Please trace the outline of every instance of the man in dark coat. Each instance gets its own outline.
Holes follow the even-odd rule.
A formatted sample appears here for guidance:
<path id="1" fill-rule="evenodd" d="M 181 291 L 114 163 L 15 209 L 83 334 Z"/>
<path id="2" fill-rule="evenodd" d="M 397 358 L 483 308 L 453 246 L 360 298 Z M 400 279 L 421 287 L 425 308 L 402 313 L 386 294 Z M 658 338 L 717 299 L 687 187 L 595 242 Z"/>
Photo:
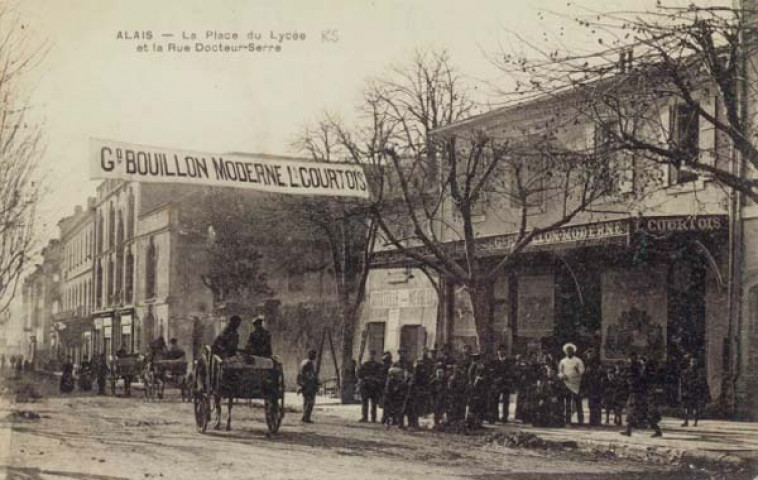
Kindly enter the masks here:
<path id="1" fill-rule="evenodd" d="M 694 426 L 696 427 L 706 405 L 710 398 L 709 389 L 705 372 L 700 366 L 697 358 L 693 356 L 688 359 L 688 364 L 681 374 L 682 400 L 684 411 L 684 420 L 682 427 L 688 427 L 690 417 L 694 417 Z"/>
<path id="2" fill-rule="evenodd" d="M 99 354 L 101 355 L 97 355 L 95 362 L 95 372 L 98 389 L 98 395 L 106 395 L 106 381 L 109 373 L 109 369 L 104 354 Z"/>
<path id="3" fill-rule="evenodd" d="M 508 423 L 511 387 L 513 379 L 513 362 L 507 356 L 507 349 L 505 345 L 499 345 L 497 352 L 497 356 L 490 364 L 491 388 L 489 411 L 489 417 L 492 422 L 498 421 Z M 500 413 L 500 405 L 502 399 L 502 416 Z"/>
<path id="4" fill-rule="evenodd" d="M 73 380 L 74 366 L 71 357 L 67 357 L 66 361 L 62 364 L 62 373 L 60 381 L 60 393 L 69 393 L 73 391 L 74 387 L 74 378 Z"/>
<path id="5" fill-rule="evenodd" d="M 246 351 L 253 356 L 272 357 L 272 348 L 271 335 L 263 326 L 264 319 L 262 315 L 259 315 L 253 320 L 254 330 L 250 333 L 246 347 Z"/>
<path id="6" fill-rule="evenodd" d="M 310 350 L 306 359 L 301 363 L 297 379 L 297 383 L 299 387 L 298 391 L 303 395 L 303 410 L 302 423 L 313 423 L 311 416 L 315 405 L 316 394 L 320 385 L 315 363 L 317 356 L 316 350 Z"/>
<path id="7" fill-rule="evenodd" d="M 622 435 L 631 436 L 633 426 L 648 423 L 654 431 L 653 437 L 662 437 L 662 432 L 658 424 L 660 420 L 654 411 L 649 411 L 648 397 L 649 391 L 649 381 L 645 366 L 637 357 L 636 353 L 632 351 L 629 357 L 628 375 L 629 395 L 627 410 L 627 429 L 621 432 Z"/>
<path id="8" fill-rule="evenodd" d="M 217 336 L 211 347 L 211 352 L 223 358 L 233 357 L 236 353 L 239 342 L 239 336 L 238 329 L 241 323 L 241 318 L 235 315 L 231 317 L 229 323 L 221 333 Z"/>
<path id="9" fill-rule="evenodd" d="M 604 374 L 600 360 L 594 349 L 591 348 L 587 350 L 585 361 L 585 372 L 582 378 L 582 386 L 583 394 L 587 396 L 589 408 L 589 426 L 600 426 L 602 423 L 602 407 L 604 379 Z"/>
<path id="10" fill-rule="evenodd" d="M 357 373 L 362 406 L 362 413 L 361 422 L 368 422 L 369 405 L 371 413 L 371 422 L 375 423 L 377 419 L 377 405 L 381 396 L 384 384 L 383 381 L 384 376 L 383 369 L 383 365 L 375 360 L 376 355 L 376 351 L 370 351 L 369 355 L 369 359 L 360 366 Z"/>

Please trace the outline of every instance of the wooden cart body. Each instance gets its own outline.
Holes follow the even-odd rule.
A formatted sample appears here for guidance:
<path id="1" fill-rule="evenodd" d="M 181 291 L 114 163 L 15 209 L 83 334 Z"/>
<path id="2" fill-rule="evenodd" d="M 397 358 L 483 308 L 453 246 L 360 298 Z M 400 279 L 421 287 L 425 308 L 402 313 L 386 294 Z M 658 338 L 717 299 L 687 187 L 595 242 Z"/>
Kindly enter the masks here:
<path id="1" fill-rule="evenodd" d="M 110 364 L 110 368 L 111 390 L 114 397 L 116 393 L 116 384 L 119 379 L 124 379 L 125 394 L 129 394 L 130 388 L 128 384 L 134 379 L 139 378 L 141 375 L 144 363 L 144 358 L 138 354 L 129 354 L 129 355 L 118 357 L 112 357 Z"/>
<path id="2" fill-rule="evenodd" d="M 234 357 L 224 359 L 212 353 L 207 346 L 202 356 L 195 362 L 193 399 L 195 406 L 196 423 L 201 432 L 205 432 L 210 416 L 211 400 L 217 397 L 236 399 L 263 399 L 267 425 L 270 433 L 277 433 L 284 415 L 284 378 L 282 364 L 276 355 L 270 358 L 242 354 Z"/>

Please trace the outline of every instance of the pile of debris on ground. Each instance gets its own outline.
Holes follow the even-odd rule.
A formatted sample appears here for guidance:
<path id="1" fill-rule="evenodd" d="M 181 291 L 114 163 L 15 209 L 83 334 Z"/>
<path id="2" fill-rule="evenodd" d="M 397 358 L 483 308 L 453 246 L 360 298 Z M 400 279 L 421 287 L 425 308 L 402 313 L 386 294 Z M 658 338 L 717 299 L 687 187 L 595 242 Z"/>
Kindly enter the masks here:
<path id="1" fill-rule="evenodd" d="M 38 421 L 41 417 L 39 413 L 31 411 L 27 411 L 14 411 L 7 415 L 7 419 L 11 421 Z"/>
<path id="2" fill-rule="evenodd" d="M 43 398 L 39 391 L 33 384 L 27 383 L 21 383 L 15 390 L 15 396 L 14 398 L 16 403 L 27 403 L 36 402 Z"/>
<path id="3" fill-rule="evenodd" d="M 495 433 L 486 437 L 486 443 L 495 444 L 509 448 L 521 448 L 543 450 L 575 450 L 579 447 L 576 441 L 558 441 L 546 440 L 532 433 L 520 431 L 516 432 L 501 432 Z"/>

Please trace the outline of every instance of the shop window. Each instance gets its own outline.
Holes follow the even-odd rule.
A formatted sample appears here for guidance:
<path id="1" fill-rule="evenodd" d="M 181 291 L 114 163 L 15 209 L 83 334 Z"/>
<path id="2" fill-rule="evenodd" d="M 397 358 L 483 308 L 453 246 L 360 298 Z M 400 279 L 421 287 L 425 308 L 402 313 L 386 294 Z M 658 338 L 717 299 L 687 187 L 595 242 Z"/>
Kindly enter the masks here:
<path id="1" fill-rule="evenodd" d="M 97 217 L 96 224 L 96 245 L 98 253 L 102 253 L 103 249 L 104 222 L 102 213 Z"/>
<path id="2" fill-rule="evenodd" d="M 700 127 L 699 122 L 699 114 L 695 105 L 679 104 L 670 107 L 670 124 L 671 146 L 676 153 L 676 164 L 669 164 L 669 184 L 673 185 L 691 182 L 697 179 L 697 175 L 688 168 L 687 164 L 697 161 L 699 153 Z"/>
<path id="3" fill-rule="evenodd" d="M 426 344 L 426 330 L 421 325 L 405 325 L 401 328 L 400 343 L 400 348 L 407 350 L 407 357 L 410 361 L 414 361 L 421 357 L 421 355 L 423 348 Z"/>

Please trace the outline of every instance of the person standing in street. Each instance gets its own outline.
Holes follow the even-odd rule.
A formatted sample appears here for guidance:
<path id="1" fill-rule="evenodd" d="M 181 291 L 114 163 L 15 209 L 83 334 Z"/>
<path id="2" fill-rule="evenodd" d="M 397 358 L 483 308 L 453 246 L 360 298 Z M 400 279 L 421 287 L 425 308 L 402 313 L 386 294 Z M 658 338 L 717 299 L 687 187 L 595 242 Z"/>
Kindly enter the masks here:
<path id="1" fill-rule="evenodd" d="M 578 426 L 584 424 L 584 417 L 580 390 L 583 376 L 585 372 L 585 366 L 581 359 L 576 356 L 576 346 L 572 343 L 566 343 L 563 348 L 565 356 L 560 362 L 558 368 L 558 377 L 564 382 L 565 388 L 565 408 L 566 424 L 571 425 L 572 409 L 576 409 Z"/>
<path id="2" fill-rule="evenodd" d="M 375 359 L 376 355 L 376 351 L 370 351 L 369 355 L 369 359 L 360 366 L 357 374 L 362 406 L 362 411 L 361 422 L 368 422 L 369 406 L 371 414 L 371 423 L 377 422 L 377 407 L 383 388 L 383 365 Z"/>
<path id="3" fill-rule="evenodd" d="M 688 360 L 688 364 L 682 372 L 681 376 L 682 398 L 682 402 L 684 410 L 684 421 L 681 426 L 688 427 L 690 418 L 694 420 L 693 426 L 697 427 L 698 421 L 701 417 L 706 405 L 710 398 L 710 394 L 706 376 L 704 370 L 700 367 L 697 357 L 691 356 Z"/>
<path id="4" fill-rule="evenodd" d="M 647 422 L 654 431 L 653 437 L 662 437 L 662 432 L 658 424 L 659 419 L 655 414 L 648 411 L 648 399 L 649 381 L 645 366 L 638 358 L 636 352 L 632 351 L 628 360 L 629 364 L 628 369 L 629 398 L 627 408 L 627 430 L 620 432 L 622 435 L 631 436 L 634 425 L 643 425 Z"/>
<path id="5" fill-rule="evenodd" d="M 95 368 L 96 380 L 98 388 L 98 395 L 106 395 L 106 380 L 109 373 L 109 369 L 104 354 L 96 355 Z"/>
<path id="6" fill-rule="evenodd" d="M 587 349 L 585 371 L 583 377 L 581 389 L 588 399 L 589 409 L 589 426 L 600 426 L 602 422 L 603 390 L 604 384 L 604 374 L 600 360 L 594 349 Z"/>
<path id="7" fill-rule="evenodd" d="M 385 389 L 388 378 L 388 373 L 393 363 L 391 352 L 385 351 L 383 354 L 381 363 L 382 367 L 381 372 L 381 392 L 382 392 L 380 401 L 382 410 L 381 424 L 387 424 L 388 419 L 387 406 L 387 402 L 385 396 Z"/>
<path id="8" fill-rule="evenodd" d="M 299 388 L 298 391 L 303 395 L 303 410 L 302 423 L 313 423 L 312 418 L 312 414 L 315 404 L 316 397 L 320 383 L 318 377 L 315 361 L 317 357 L 316 350 L 310 350 L 305 360 L 301 363 L 297 380 Z"/>
<path id="9" fill-rule="evenodd" d="M 60 381 L 60 386 L 59 388 L 61 393 L 71 393 L 74 389 L 74 378 L 73 380 L 74 366 L 71 357 L 67 357 L 66 361 L 62 364 L 62 373 Z"/>
<path id="10" fill-rule="evenodd" d="M 497 352 L 497 357 L 490 363 L 491 381 L 491 390 L 489 410 L 489 417 L 492 423 L 499 421 L 503 423 L 508 423 L 511 387 L 513 374 L 513 365 L 510 359 L 507 358 L 507 349 L 505 345 L 499 345 Z M 502 401 L 502 415 L 500 412 L 500 405 Z"/>

